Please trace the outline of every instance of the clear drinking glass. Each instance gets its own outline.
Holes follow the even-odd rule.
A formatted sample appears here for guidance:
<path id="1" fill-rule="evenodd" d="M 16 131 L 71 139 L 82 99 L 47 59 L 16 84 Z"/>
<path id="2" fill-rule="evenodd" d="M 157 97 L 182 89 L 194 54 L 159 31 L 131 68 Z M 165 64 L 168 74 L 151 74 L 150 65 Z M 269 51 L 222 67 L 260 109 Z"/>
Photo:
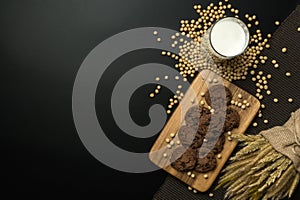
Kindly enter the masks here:
<path id="1" fill-rule="evenodd" d="M 214 57 L 221 60 L 230 59 L 242 54 L 246 49 L 248 47 L 250 35 L 247 27 L 244 22 L 234 17 L 227 17 L 222 19 L 221 19 L 214 23 L 207 31 L 202 40 L 202 43 L 207 50 L 210 55 L 214 58 Z"/>

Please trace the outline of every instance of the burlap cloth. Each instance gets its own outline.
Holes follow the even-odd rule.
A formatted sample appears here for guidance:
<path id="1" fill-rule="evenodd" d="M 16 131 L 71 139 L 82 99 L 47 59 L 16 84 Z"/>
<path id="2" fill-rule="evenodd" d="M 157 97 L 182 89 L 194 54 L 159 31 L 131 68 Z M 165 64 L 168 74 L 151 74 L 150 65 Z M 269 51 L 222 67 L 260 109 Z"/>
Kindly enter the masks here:
<path id="1" fill-rule="evenodd" d="M 262 54 L 267 56 L 268 60 L 266 65 L 262 66 L 263 71 L 272 75 L 272 78 L 269 82 L 269 86 L 272 93 L 269 97 L 267 94 L 261 102 L 267 106 L 263 111 L 263 117 L 254 119 L 255 122 L 258 122 L 259 126 L 257 128 L 250 126 L 246 132 L 249 133 L 257 134 L 264 130 L 272 128 L 276 126 L 281 126 L 285 124 L 291 116 L 291 113 L 296 111 L 300 106 L 300 33 L 296 31 L 300 24 L 300 6 L 298 6 L 285 20 L 276 31 L 270 41 L 271 48 L 263 51 Z M 187 189 L 187 185 L 175 178 L 169 175 L 156 193 L 153 198 L 155 200 L 204 200 L 215 199 L 219 200 L 223 199 L 225 190 L 221 188 L 213 192 L 217 179 L 209 192 L 195 194 Z M 252 94 L 255 95 L 256 91 L 255 84 L 251 80 L 250 74 L 247 80 L 233 82 L 238 86 Z M 290 200 L 300 200 L 300 187 L 299 184 L 294 195 Z M 279 68 L 275 69 L 271 63 L 271 59 L 276 59 L 279 64 Z M 280 51 L 284 47 L 288 48 L 288 52 L 284 54 Z M 288 71 L 292 73 L 292 77 L 286 77 L 285 74 Z M 273 100 L 274 98 L 278 98 L 279 102 L 274 104 Z M 263 121 L 264 119 L 268 119 L 269 123 L 264 125 Z M 207 196 L 211 191 L 215 195 L 212 197 Z M 289 97 L 293 99 L 293 103 L 288 102 Z M 289 142 L 287 143 L 295 141 L 293 136 Z M 294 152 L 291 148 L 288 152 Z M 299 168 L 299 162 L 297 165 Z"/>
<path id="2" fill-rule="evenodd" d="M 298 111 L 292 113 L 290 119 L 282 126 L 277 126 L 267 130 L 260 133 L 261 134 L 266 138 L 273 147 L 276 150 L 291 159 L 297 170 L 300 174 L 300 150 L 299 152 L 300 146 L 300 109 L 296 110 Z"/>

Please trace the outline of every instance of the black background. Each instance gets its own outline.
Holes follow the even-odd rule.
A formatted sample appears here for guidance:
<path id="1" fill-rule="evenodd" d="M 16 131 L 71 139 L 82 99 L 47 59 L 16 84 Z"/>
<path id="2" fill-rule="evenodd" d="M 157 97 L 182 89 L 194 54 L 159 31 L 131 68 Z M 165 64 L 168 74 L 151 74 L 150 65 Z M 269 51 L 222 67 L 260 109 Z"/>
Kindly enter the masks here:
<path id="1" fill-rule="evenodd" d="M 114 170 L 100 163 L 89 154 L 78 137 L 72 118 L 72 89 L 76 74 L 83 60 L 94 47 L 107 38 L 122 31 L 134 28 L 151 26 L 164 27 L 178 30 L 180 19 L 196 19 L 197 16 L 192 7 L 196 3 L 206 4 L 218 1 L 166 0 L 161 1 L 121 0 L 103 1 L 89 0 L 62 0 L 58 1 L 48 0 L 2 0 L 0 8 L 1 37 L 0 42 L 2 78 L 2 98 L 5 102 L 2 106 L 2 112 L 4 116 L 2 136 L 2 146 L 8 160 L 2 164 L 8 168 L 1 173 L 1 179 L 7 187 L 1 189 L 7 192 L 12 196 L 19 195 L 33 199 L 51 197 L 84 198 L 92 196 L 101 199 L 105 199 L 102 195 L 109 193 L 111 199 L 118 197 L 132 199 L 150 199 L 162 183 L 167 174 L 163 171 L 141 174 L 130 174 Z M 111 90 L 119 77 L 131 68 L 138 64 L 153 62 L 165 63 L 173 67 L 174 62 L 169 59 L 159 56 L 159 51 L 151 50 L 134 52 L 122 57 L 112 64 L 101 80 L 96 99 L 97 103 L 96 110 L 106 117 L 99 117 L 100 122 L 110 139 L 116 144 L 122 148 L 137 152 L 145 152 L 149 150 L 156 137 L 149 138 L 144 140 L 131 138 L 122 133 L 114 123 L 109 108 Z M 284 1 L 234 0 L 231 3 L 243 13 L 252 13 L 258 15 L 263 33 L 273 33 L 276 28 L 274 20 L 284 20 L 300 1 L 294 0 Z M 149 122 L 148 115 L 148 108 L 154 103 L 165 105 L 171 94 L 167 89 L 163 89 L 161 94 L 154 100 L 149 100 L 148 93 L 153 90 L 154 86 L 145 85 L 138 90 L 133 96 L 130 106 L 133 119 L 140 125 L 145 125 Z"/>

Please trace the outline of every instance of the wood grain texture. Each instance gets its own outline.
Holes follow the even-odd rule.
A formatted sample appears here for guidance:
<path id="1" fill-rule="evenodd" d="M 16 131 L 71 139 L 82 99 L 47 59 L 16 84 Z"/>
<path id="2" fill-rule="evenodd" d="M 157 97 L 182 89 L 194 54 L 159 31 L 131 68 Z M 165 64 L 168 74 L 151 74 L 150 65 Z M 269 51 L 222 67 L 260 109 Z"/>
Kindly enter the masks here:
<path id="1" fill-rule="evenodd" d="M 237 145 L 237 141 L 229 141 L 227 135 L 223 150 L 220 154 L 222 155 L 221 159 L 217 159 L 217 167 L 212 171 L 207 173 L 199 173 L 195 171 L 191 172 L 197 176 L 193 177 L 187 175 L 187 172 L 179 172 L 170 166 L 170 157 L 175 148 L 181 146 L 176 143 L 179 140 L 177 134 L 178 129 L 184 124 L 184 113 L 192 106 L 197 105 L 200 101 L 205 99 L 201 95 L 202 92 L 206 92 L 210 86 L 217 84 L 222 84 L 230 89 L 232 93 L 233 100 L 241 102 L 246 99 L 251 105 L 245 109 L 243 109 L 237 106 L 234 107 L 238 112 L 240 116 L 240 123 L 239 127 L 231 131 L 234 134 L 243 134 L 251 123 L 253 119 L 256 115 L 260 107 L 260 102 L 255 97 L 209 70 L 204 70 L 199 73 L 190 86 L 181 102 L 175 110 L 161 132 L 153 145 L 149 154 L 149 158 L 153 163 L 193 188 L 201 192 L 205 192 L 210 188 Z M 167 138 L 171 139 L 175 143 L 171 148 L 168 148 L 166 140 Z M 169 137 L 172 132 L 176 134 L 174 138 Z M 238 98 L 238 94 L 242 94 L 242 99 Z M 208 174 L 208 179 L 204 178 L 204 174 Z M 211 81 L 215 79 L 218 82 Z"/>

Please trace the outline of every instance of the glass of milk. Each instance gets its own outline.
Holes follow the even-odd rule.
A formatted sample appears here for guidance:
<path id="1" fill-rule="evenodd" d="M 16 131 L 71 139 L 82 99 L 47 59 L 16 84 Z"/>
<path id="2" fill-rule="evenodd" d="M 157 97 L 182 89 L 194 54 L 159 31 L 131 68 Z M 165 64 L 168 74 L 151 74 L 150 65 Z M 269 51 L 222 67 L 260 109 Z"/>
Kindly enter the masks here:
<path id="1" fill-rule="evenodd" d="M 226 59 L 230 59 L 242 54 L 246 49 L 249 43 L 250 34 L 248 29 L 244 22 L 234 17 L 227 17 L 222 19 L 221 19 L 216 22 L 208 29 L 202 40 L 202 42 L 205 46 L 208 51 L 212 56 L 222 60 Z"/>

